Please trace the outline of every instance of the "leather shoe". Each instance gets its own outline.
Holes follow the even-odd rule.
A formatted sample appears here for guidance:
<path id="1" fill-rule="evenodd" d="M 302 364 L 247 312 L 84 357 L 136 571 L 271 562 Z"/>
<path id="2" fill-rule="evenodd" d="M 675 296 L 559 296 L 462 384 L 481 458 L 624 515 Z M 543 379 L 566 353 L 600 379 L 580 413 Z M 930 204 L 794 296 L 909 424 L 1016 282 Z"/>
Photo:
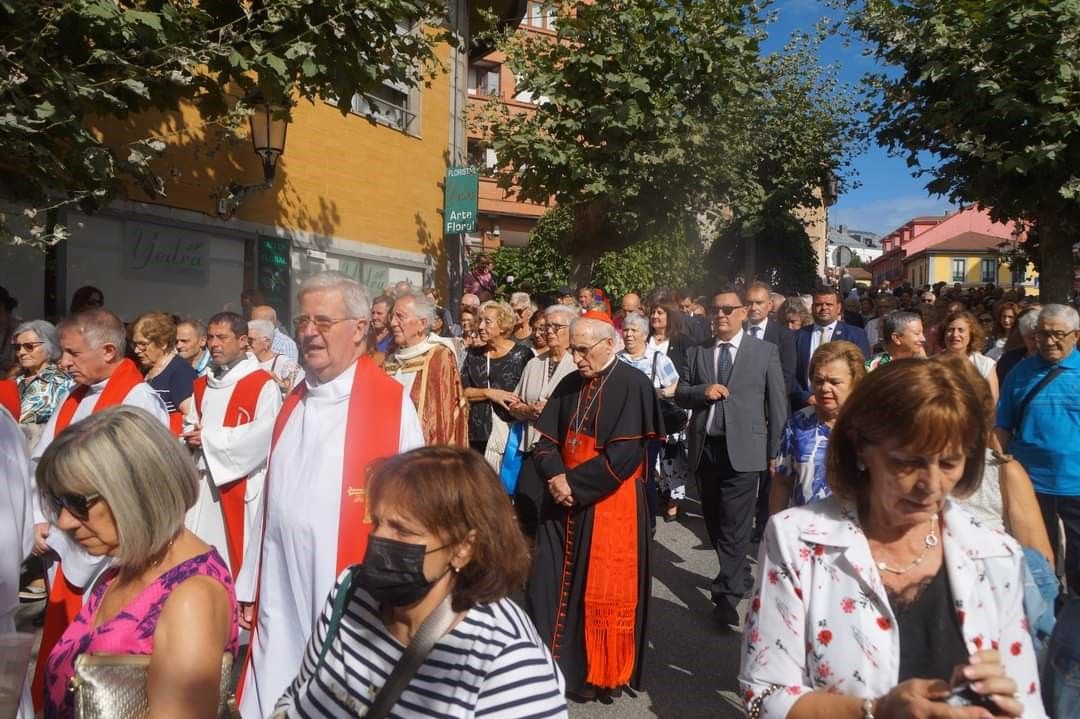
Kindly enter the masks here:
<path id="1" fill-rule="evenodd" d="M 720 626 L 736 627 L 740 626 L 741 620 L 736 607 L 731 605 L 727 600 L 719 600 L 716 604 L 713 610 L 713 615 Z"/>

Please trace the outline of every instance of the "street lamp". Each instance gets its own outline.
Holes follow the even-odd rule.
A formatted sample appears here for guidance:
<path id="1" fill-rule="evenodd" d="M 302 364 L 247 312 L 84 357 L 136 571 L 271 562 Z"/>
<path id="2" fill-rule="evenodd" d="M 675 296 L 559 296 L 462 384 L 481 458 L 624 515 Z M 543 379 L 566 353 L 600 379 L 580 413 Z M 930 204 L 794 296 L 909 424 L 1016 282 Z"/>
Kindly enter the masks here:
<path id="1" fill-rule="evenodd" d="M 268 104 L 260 95 L 251 99 L 256 109 L 249 117 L 250 133 L 254 150 L 262 160 L 264 178 L 267 183 L 272 183 L 275 173 L 277 160 L 284 152 L 288 122 L 286 118 L 287 108 L 283 105 Z"/>

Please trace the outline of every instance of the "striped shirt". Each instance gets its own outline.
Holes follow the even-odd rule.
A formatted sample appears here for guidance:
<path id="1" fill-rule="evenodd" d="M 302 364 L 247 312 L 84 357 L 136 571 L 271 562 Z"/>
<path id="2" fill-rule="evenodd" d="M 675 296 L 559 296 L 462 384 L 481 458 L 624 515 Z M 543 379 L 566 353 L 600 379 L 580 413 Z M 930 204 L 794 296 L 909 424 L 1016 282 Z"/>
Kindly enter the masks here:
<path id="1" fill-rule="evenodd" d="M 564 678 L 528 618 L 516 604 L 505 598 L 493 603 L 473 607 L 451 631 L 440 639 L 402 693 L 390 715 L 394 719 L 490 717 L 512 719 L 567 717 Z M 379 617 L 377 604 L 365 590 L 356 588 L 321 667 L 315 671 L 332 612 L 333 602 L 341 582 L 340 575 L 309 643 L 299 674 L 275 707 L 275 716 L 284 711 L 288 717 L 335 717 L 363 715 L 403 654 L 403 648 L 389 633 Z"/>

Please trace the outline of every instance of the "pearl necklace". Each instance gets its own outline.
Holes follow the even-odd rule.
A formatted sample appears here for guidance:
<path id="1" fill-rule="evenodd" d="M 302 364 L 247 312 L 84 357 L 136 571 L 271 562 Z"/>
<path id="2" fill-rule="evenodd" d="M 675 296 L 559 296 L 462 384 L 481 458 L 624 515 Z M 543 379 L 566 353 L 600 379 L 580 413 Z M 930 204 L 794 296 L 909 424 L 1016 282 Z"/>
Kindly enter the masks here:
<path id="1" fill-rule="evenodd" d="M 900 568 L 896 568 L 889 566 L 885 561 L 880 561 L 876 564 L 879 571 L 902 575 L 913 569 L 923 562 L 929 553 L 939 542 L 936 531 L 937 516 L 931 518 L 931 524 L 930 529 L 924 540 L 924 548 L 921 554 L 914 559 L 904 567 Z"/>

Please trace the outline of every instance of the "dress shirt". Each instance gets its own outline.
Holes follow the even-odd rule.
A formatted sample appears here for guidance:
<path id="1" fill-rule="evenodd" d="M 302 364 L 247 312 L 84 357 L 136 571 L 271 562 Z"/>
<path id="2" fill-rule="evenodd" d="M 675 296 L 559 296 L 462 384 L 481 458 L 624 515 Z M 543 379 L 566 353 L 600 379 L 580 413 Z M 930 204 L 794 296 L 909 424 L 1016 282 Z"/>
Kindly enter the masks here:
<path id="1" fill-rule="evenodd" d="M 767 327 L 768 319 L 765 319 L 758 323 L 747 322 L 746 332 L 757 339 L 765 340 L 764 339 Z M 758 331 L 755 335 L 754 329 L 757 327 Z"/>
<path id="2" fill-rule="evenodd" d="M 727 340 L 714 339 L 714 347 L 712 357 L 714 372 L 719 367 L 720 349 L 720 345 L 725 343 L 729 345 L 729 350 L 731 357 L 733 368 L 737 356 L 738 350 L 745 333 L 741 328 L 731 339 Z M 713 426 L 713 415 L 718 410 L 718 406 L 720 401 L 716 401 L 710 406 L 706 424 L 707 429 Z"/>

